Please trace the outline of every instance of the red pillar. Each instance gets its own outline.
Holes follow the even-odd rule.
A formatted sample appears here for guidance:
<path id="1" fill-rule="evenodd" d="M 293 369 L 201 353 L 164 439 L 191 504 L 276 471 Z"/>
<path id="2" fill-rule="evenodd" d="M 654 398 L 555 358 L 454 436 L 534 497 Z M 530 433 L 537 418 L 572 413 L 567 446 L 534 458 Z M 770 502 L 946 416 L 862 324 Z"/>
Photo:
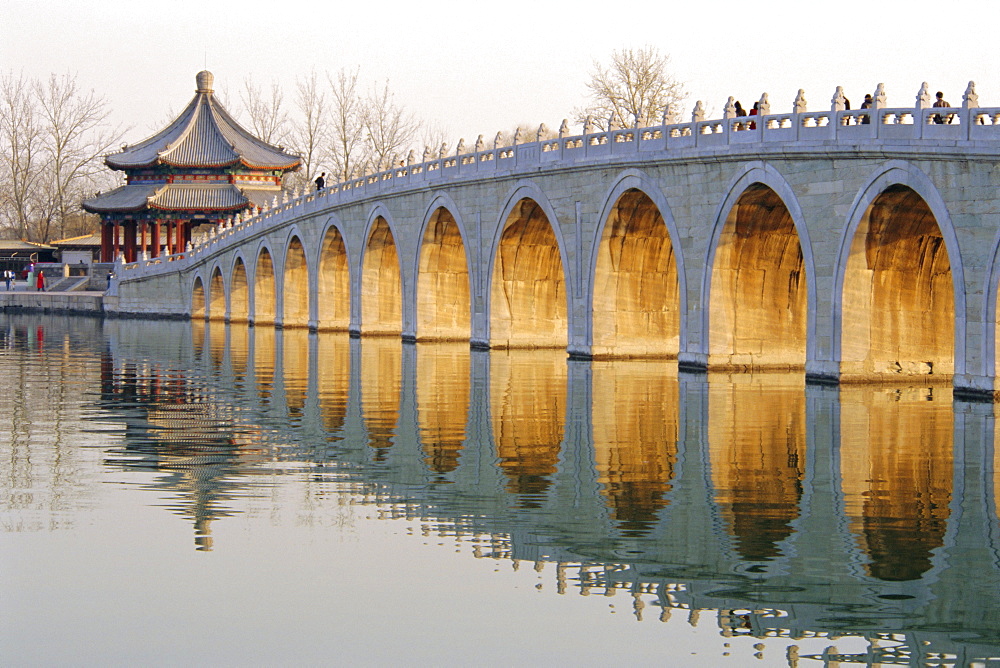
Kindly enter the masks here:
<path id="1" fill-rule="evenodd" d="M 125 261 L 130 263 L 136 261 L 136 248 L 137 222 L 133 220 L 125 221 L 124 230 L 124 238 L 123 242 Z"/>
<path id="2" fill-rule="evenodd" d="M 100 262 L 113 262 L 113 253 L 112 234 L 113 226 L 102 222 L 101 229 L 101 243 Z"/>
<path id="3" fill-rule="evenodd" d="M 160 256 L 160 226 L 159 221 L 152 223 L 152 239 L 151 243 L 152 247 L 151 257 L 155 258 Z"/>
<path id="4" fill-rule="evenodd" d="M 120 233 L 121 227 L 119 222 L 115 221 L 113 229 L 113 248 L 112 261 L 115 261 L 118 257 L 120 245 Z"/>
<path id="5" fill-rule="evenodd" d="M 166 224 L 166 255 L 173 255 L 175 251 L 174 240 L 174 220 L 168 220 Z"/>
<path id="6" fill-rule="evenodd" d="M 183 232 L 183 221 L 176 221 L 174 225 L 174 253 L 178 254 L 183 252 L 182 240 Z"/>
<path id="7" fill-rule="evenodd" d="M 143 222 L 140 226 L 140 232 L 139 230 L 140 240 L 140 253 L 145 255 L 147 252 L 147 223 Z"/>

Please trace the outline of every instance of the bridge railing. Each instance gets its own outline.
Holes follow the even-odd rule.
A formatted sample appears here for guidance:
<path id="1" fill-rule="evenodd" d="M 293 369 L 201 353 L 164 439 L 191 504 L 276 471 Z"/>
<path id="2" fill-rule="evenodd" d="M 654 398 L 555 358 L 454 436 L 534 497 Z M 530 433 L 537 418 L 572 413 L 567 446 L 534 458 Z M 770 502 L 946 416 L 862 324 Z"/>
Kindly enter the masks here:
<path id="1" fill-rule="evenodd" d="M 608 130 L 481 150 L 398 167 L 335 184 L 322 190 L 282 196 L 282 200 L 212 230 L 183 253 L 119 265 L 116 274 L 129 279 L 173 271 L 283 220 L 316 210 L 413 187 L 508 174 L 534 167 L 552 167 L 591 162 L 607 162 L 630 157 L 642 159 L 668 158 L 672 155 L 688 157 L 700 151 L 753 151 L 755 146 L 782 144 L 808 151 L 811 146 L 822 145 L 825 152 L 838 143 L 855 150 L 859 145 L 935 141 L 951 146 L 956 142 L 971 142 L 973 146 L 1000 146 L 1000 107 L 980 108 L 919 108 L 909 107 L 766 114 L 637 128 Z"/>

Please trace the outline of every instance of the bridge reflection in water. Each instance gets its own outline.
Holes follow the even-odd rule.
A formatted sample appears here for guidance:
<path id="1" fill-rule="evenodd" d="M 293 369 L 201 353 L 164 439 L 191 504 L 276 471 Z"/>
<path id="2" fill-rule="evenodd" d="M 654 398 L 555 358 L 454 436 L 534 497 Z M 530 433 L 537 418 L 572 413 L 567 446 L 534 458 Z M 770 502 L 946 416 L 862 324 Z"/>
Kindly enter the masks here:
<path id="1" fill-rule="evenodd" d="M 101 407 L 127 424 L 126 442 L 107 455 L 106 466 L 159 471 L 157 488 L 169 492 L 175 512 L 193 521 L 198 549 L 212 549 L 212 522 L 225 522 L 235 496 L 257 493 L 244 482 L 255 473 L 278 472 L 301 475 L 308 481 L 344 485 L 370 502 L 481 542 L 478 555 L 557 564 L 557 588 L 585 593 L 624 590 L 633 595 L 635 615 L 665 618 L 675 611 L 716 615 L 722 633 L 795 638 L 855 634 L 869 639 L 868 660 L 902 663 L 933 651 L 973 658 L 1000 644 L 1000 564 L 998 560 L 993 405 L 954 401 L 949 387 L 807 386 L 801 374 L 688 374 L 666 361 L 568 361 L 564 351 L 476 351 L 457 343 L 403 343 L 395 337 L 365 337 L 210 322 L 109 322 L 102 325 L 110 347 L 101 359 Z"/>

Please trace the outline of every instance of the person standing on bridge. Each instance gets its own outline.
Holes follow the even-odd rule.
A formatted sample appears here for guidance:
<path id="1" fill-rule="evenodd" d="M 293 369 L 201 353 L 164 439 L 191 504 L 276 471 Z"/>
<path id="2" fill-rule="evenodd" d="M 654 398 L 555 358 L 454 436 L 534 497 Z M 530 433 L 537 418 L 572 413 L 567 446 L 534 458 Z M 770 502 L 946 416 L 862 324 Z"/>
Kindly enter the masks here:
<path id="1" fill-rule="evenodd" d="M 870 109 L 873 104 L 873 99 L 871 94 L 866 94 L 864 100 L 861 105 L 859 109 Z M 870 124 L 870 116 L 866 114 L 860 117 L 860 124 Z"/>
<path id="2" fill-rule="evenodd" d="M 317 192 L 322 190 L 325 186 L 325 172 L 321 173 L 315 180 L 315 183 Z"/>
<path id="3" fill-rule="evenodd" d="M 936 99 L 932 106 L 936 108 L 947 108 L 952 105 L 944 99 L 942 90 L 936 93 Z M 934 114 L 934 123 L 939 124 L 951 123 L 952 117 L 951 115 L 945 116 L 941 114 Z"/>

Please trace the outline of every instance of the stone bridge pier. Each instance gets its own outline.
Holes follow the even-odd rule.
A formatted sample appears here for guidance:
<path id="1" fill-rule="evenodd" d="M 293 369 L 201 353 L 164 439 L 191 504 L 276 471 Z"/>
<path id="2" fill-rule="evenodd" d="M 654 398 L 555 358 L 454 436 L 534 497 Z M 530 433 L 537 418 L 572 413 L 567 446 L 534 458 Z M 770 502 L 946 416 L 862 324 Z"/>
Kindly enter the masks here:
<path id="1" fill-rule="evenodd" d="M 953 383 L 957 391 L 992 397 L 995 389 L 997 285 L 1000 281 L 1000 109 L 955 108 L 951 124 L 935 124 L 932 109 L 887 109 L 767 115 L 753 128 L 736 118 L 544 140 L 411 165 L 274 202 L 274 206 L 211 229 L 183 254 L 120 265 L 105 307 L 111 312 L 248 321 L 256 325 L 346 330 L 360 336 L 398 336 L 411 341 L 456 340 L 481 348 L 559 348 L 578 358 L 675 358 L 682 367 L 733 371 L 800 370 L 818 381 Z"/>

